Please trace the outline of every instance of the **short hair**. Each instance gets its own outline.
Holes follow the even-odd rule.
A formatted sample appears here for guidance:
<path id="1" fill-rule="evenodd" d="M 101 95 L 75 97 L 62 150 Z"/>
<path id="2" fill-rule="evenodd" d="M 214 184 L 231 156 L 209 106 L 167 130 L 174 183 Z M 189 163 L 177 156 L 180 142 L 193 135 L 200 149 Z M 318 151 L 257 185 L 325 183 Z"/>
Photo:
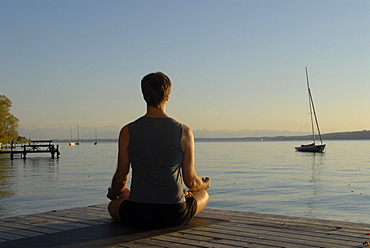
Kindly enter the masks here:
<path id="1" fill-rule="evenodd" d="M 168 76 L 161 72 L 154 72 L 156 73 L 151 73 L 143 77 L 141 81 L 141 88 L 144 99 L 149 106 L 153 107 L 158 108 L 161 103 L 168 99 L 168 97 L 171 91 L 171 87 L 172 85 L 171 81 Z"/>

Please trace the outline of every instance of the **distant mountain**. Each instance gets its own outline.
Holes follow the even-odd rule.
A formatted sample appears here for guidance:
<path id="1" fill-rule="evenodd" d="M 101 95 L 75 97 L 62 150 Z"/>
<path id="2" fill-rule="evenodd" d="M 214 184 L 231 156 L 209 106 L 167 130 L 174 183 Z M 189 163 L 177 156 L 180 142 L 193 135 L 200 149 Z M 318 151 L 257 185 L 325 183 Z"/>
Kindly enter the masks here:
<path id="1" fill-rule="evenodd" d="M 239 138 L 246 137 L 277 136 L 282 136 L 307 135 L 307 133 L 303 132 L 282 131 L 274 130 L 229 130 L 212 130 L 203 129 L 199 130 L 193 130 L 195 138 Z M 31 129 L 19 128 L 20 135 L 28 138 L 35 139 L 47 139 L 70 140 L 71 134 L 71 130 L 67 128 L 47 128 Z M 121 127 L 117 126 L 109 126 L 105 127 L 101 127 L 97 129 L 99 139 L 117 139 L 120 131 Z M 79 127 L 80 140 L 87 139 L 95 139 L 95 127 Z M 77 134 L 76 127 L 72 127 L 72 139 L 77 139 Z"/>
<path id="2" fill-rule="evenodd" d="M 28 138 L 35 139 L 53 139 L 64 140 L 64 139 L 71 140 L 71 129 L 65 128 L 49 128 L 31 129 L 19 128 L 18 130 L 20 135 Z M 111 139 L 117 139 L 120 131 L 121 127 L 117 126 L 109 126 L 105 127 L 101 127 L 97 128 L 97 134 L 98 138 Z M 80 140 L 87 139 L 95 139 L 95 127 L 79 127 Z M 77 139 L 77 131 L 76 127 L 72 127 L 72 139 L 75 140 Z"/>
<path id="3" fill-rule="evenodd" d="M 194 130 L 194 135 L 197 141 L 212 140 L 216 141 L 219 140 L 223 141 L 230 140 L 238 141 L 249 140 L 282 140 L 280 141 L 289 140 L 310 140 L 312 136 L 304 132 L 281 131 L 275 130 L 240 130 L 236 131 L 232 130 L 209 130 L 203 129 L 201 130 Z M 19 128 L 19 135 L 27 138 L 36 139 L 68 140 L 70 140 L 71 130 L 66 128 L 51 128 L 29 129 Z M 370 131 L 366 130 L 361 131 L 339 132 L 322 134 L 323 140 L 359 139 L 370 139 Z M 121 127 L 117 126 L 109 126 L 97 128 L 98 138 L 100 140 L 117 140 Z M 80 136 L 80 140 L 95 140 L 95 127 L 80 127 L 79 130 Z M 77 132 L 75 127 L 72 131 L 73 136 L 73 140 L 77 140 Z"/>
<path id="4" fill-rule="evenodd" d="M 253 137 L 231 138 L 196 138 L 197 141 L 262 141 L 260 140 L 267 141 L 279 141 L 302 140 L 312 140 L 312 135 L 303 135 L 301 136 L 267 136 Z M 324 141 L 327 140 L 360 140 L 358 139 L 365 140 L 370 139 L 370 131 L 368 130 L 364 130 L 362 131 L 340 132 L 322 134 L 322 138 Z M 318 137 L 315 138 L 318 139 Z"/>
<path id="5" fill-rule="evenodd" d="M 200 130 L 193 130 L 194 136 L 197 138 L 233 138 L 254 137 L 261 137 L 266 136 L 270 137 L 277 136 L 297 136 L 308 135 L 308 133 L 306 132 L 297 132 L 289 131 L 283 130 L 285 131 L 273 130 L 262 129 L 260 130 L 250 130 L 246 129 L 242 130 L 212 130 L 202 129 Z"/>
<path id="6" fill-rule="evenodd" d="M 324 134 L 322 136 L 324 140 L 336 140 L 355 139 L 370 139 L 370 131 L 368 130 L 363 130 L 361 131 L 343 132 L 330 133 Z"/>

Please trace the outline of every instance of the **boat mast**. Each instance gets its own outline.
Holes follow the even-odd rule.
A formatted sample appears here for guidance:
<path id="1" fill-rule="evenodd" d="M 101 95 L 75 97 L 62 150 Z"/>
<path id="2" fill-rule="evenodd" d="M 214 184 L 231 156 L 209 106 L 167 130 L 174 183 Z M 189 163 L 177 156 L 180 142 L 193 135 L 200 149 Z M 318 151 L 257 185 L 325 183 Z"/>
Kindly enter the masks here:
<path id="1" fill-rule="evenodd" d="M 306 74 L 306 78 L 308 90 L 309 98 L 310 110 L 311 122 L 313 137 L 313 142 L 315 143 L 314 125 L 313 122 L 312 111 L 314 114 L 315 121 L 319 136 L 322 145 L 323 141 L 322 143 L 321 133 L 320 130 L 316 113 L 312 96 L 311 91 L 309 86 L 309 82 L 308 75 L 307 67 L 305 67 Z"/>
<path id="2" fill-rule="evenodd" d="M 306 80 L 308 92 L 309 100 L 310 117 L 311 123 L 312 137 L 314 145 L 315 144 L 315 140 L 314 127 L 312 111 L 312 100 L 311 93 L 309 85 L 309 81 L 308 76 L 307 67 L 305 67 L 306 75 Z"/>
<path id="3" fill-rule="evenodd" d="M 77 141 L 78 143 L 80 138 L 79 133 L 79 126 L 77 121 Z"/>
<path id="4" fill-rule="evenodd" d="M 97 128 L 95 128 L 95 140 L 94 145 L 97 145 L 98 144 L 97 135 Z"/>

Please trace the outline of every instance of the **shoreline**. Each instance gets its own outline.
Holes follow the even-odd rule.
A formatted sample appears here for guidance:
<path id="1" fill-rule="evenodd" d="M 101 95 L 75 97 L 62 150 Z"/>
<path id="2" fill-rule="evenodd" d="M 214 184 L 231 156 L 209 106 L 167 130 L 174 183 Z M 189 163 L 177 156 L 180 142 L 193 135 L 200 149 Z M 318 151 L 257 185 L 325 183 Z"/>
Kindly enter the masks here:
<path id="1" fill-rule="evenodd" d="M 200 138 L 195 137 L 195 142 L 238 142 L 261 141 L 301 141 L 312 140 L 312 135 L 305 135 L 301 136 L 269 136 L 247 137 L 233 137 L 217 138 L 209 137 L 205 138 L 199 137 Z M 370 131 L 366 130 L 361 131 L 345 132 L 326 133 L 321 135 L 323 140 L 366 140 L 370 140 Z M 92 138 L 90 139 L 82 139 L 78 140 L 85 143 L 90 142 L 116 142 L 119 140 L 117 139 L 106 139 L 102 138 L 97 140 Z M 70 139 L 53 139 L 54 142 L 59 143 L 66 143 L 70 142 Z M 315 138 L 319 138 L 315 136 Z"/>

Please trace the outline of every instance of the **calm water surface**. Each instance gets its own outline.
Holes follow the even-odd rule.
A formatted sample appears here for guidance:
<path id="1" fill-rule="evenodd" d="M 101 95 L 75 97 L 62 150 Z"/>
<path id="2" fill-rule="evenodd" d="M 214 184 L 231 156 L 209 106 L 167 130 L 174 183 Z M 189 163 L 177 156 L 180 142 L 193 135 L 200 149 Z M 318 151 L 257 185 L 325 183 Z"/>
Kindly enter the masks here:
<path id="1" fill-rule="evenodd" d="M 370 141 L 328 141 L 326 153 L 316 154 L 295 152 L 294 148 L 300 142 L 196 142 L 196 159 L 198 174 L 211 177 L 211 200 L 208 207 L 225 209 L 329 219 L 367 223 L 370 223 Z M 53 160 L 46 155 L 29 155 L 26 160 L 18 158 L 11 160 L 6 156 L 0 156 L 0 218 L 9 216 L 98 204 L 109 203 L 105 196 L 116 166 L 117 145 L 113 143 L 101 143 L 97 146 L 83 142 L 80 146 L 70 147 L 66 144 L 60 144 L 62 157 Z"/>

